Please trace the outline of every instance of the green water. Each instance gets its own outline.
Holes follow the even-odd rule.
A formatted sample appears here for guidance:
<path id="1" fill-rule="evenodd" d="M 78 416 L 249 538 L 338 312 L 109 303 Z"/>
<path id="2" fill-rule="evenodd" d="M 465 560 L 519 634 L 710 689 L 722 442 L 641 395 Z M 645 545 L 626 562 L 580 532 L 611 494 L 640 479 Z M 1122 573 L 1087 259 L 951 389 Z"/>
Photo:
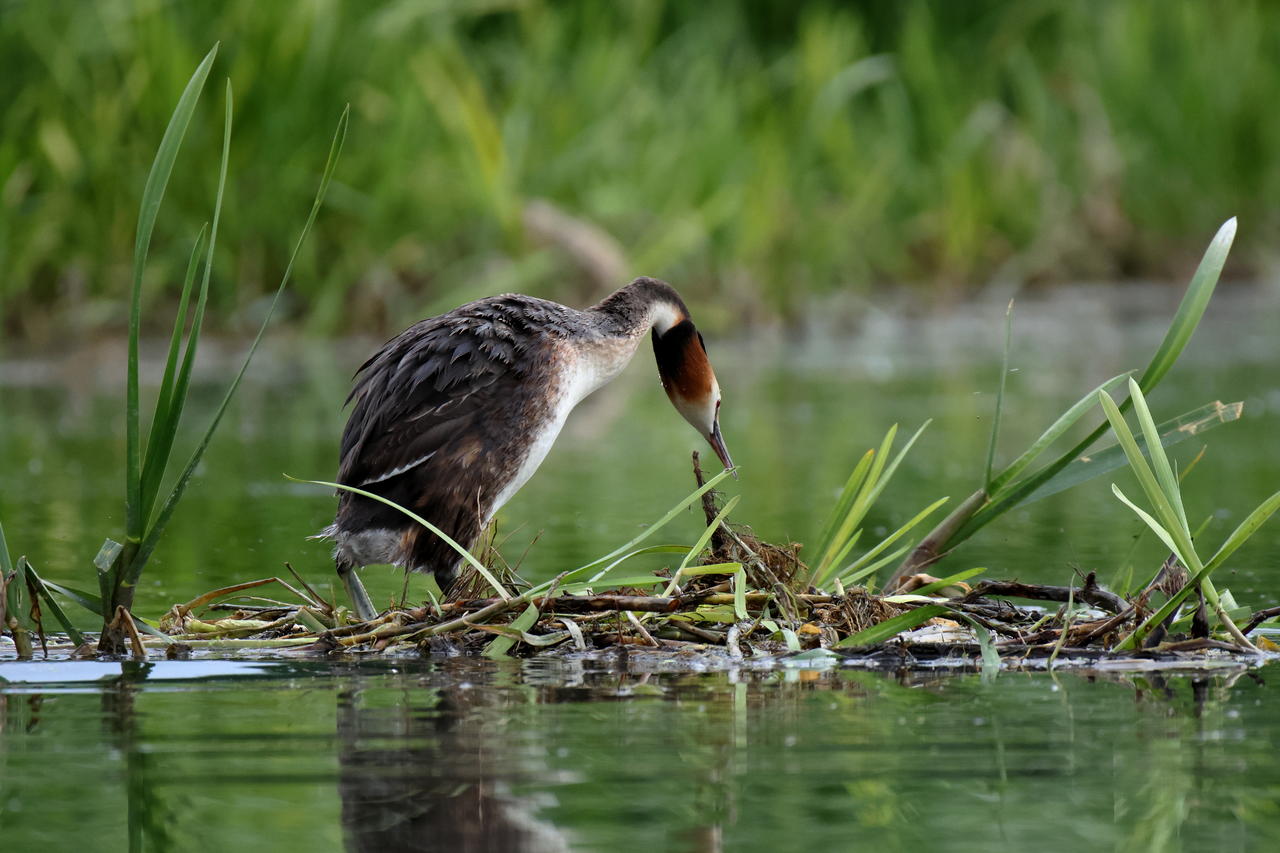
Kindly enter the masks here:
<path id="1" fill-rule="evenodd" d="M 36 672 L 40 665 L 0 664 L 0 677 L 80 678 L 79 684 L 12 684 L 0 691 L 0 800 L 5 850 L 125 850 L 186 850 L 762 850 L 1266 850 L 1280 841 L 1280 734 L 1274 713 L 1280 690 L 1257 675 L 1110 677 L 1003 675 L 989 683 L 978 677 L 895 676 L 849 671 L 732 672 L 646 676 L 569 663 L 490 665 L 453 661 L 342 664 L 93 664 Z"/>
<path id="2" fill-rule="evenodd" d="M 1195 677 L 901 676 L 830 670 L 647 675 L 597 665 L 534 663 L 496 667 L 460 661 L 159 663 L 154 666 L 0 663 L 0 790 L 0 849 L 128 849 L 131 830 L 151 849 L 801 849 L 1271 849 L 1280 834 L 1280 773 L 1274 759 L 1279 730 L 1273 672 Z M 870 520 L 888 532 L 940 494 L 958 500 L 975 488 L 985 458 L 1004 304 L 917 318 L 866 312 L 859 333 L 708 342 L 724 389 L 723 429 L 743 476 L 727 490 L 744 496 L 735 515 L 770 540 L 811 540 L 851 464 L 896 421 L 909 428 L 935 419 Z M 331 519 L 333 496 L 281 476 L 332 477 L 347 378 L 370 343 L 307 344 L 282 336 L 271 341 L 223 427 L 143 580 L 137 607 L 148 616 L 223 584 L 281 573 L 286 559 L 320 588 L 331 582 L 326 545 L 305 539 Z M 0 367 L 0 514 L 13 552 L 28 554 L 48 578 L 91 589 L 90 560 L 104 537 L 122 533 L 119 349 L 72 345 L 56 358 L 6 349 Z M 688 454 L 700 441 L 667 405 L 644 351 L 625 375 L 579 408 L 540 472 L 503 512 L 500 526 L 513 562 L 540 532 L 521 569 L 535 578 L 584 563 L 628 539 L 691 490 Z M 1151 401 L 1161 419 L 1216 399 L 1245 401 L 1246 418 L 1177 448 L 1182 466 L 1208 446 L 1187 484 L 1189 515 L 1209 521 L 1200 539 L 1213 548 L 1257 502 L 1280 487 L 1280 306 L 1268 292 L 1221 293 L 1188 352 Z M 1007 461 L 1083 391 L 1123 369 L 1142 367 L 1178 295 L 1170 291 L 1083 289 L 1020 305 L 1000 458 Z M 1139 575 L 1154 571 L 1165 554 L 1108 492 L 1111 479 L 1136 494 L 1126 473 L 1015 511 L 957 552 L 943 568 L 988 567 L 993 575 L 1057 584 L 1095 568 L 1104 584 L 1131 563 Z M 1280 523 L 1239 551 L 1220 580 L 1246 605 L 1265 606 L 1280 600 Z M 224 363 L 213 358 L 200 381 L 192 424 L 215 404 Z M 660 534 L 663 542 L 692 542 L 702 524 L 692 511 Z M 374 596 L 385 603 L 401 586 L 390 570 L 365 571 Z"/>

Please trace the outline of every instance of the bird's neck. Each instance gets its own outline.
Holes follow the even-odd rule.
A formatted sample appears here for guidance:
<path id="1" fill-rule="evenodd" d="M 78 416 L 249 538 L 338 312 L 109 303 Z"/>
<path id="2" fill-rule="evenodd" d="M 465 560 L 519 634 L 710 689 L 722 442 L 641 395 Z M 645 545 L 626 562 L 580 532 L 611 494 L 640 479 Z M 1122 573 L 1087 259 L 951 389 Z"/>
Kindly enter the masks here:
<path id="1" fill-rule="evenodd" d="M 688 311 L 678 293 L 665 282 L 649 278 L 638 278 L 587 310 L 596 316 L 599 327 L 607 334 L 633 338 L 653 329 L 661 335 L 674 325 L 688 317 Z"/>

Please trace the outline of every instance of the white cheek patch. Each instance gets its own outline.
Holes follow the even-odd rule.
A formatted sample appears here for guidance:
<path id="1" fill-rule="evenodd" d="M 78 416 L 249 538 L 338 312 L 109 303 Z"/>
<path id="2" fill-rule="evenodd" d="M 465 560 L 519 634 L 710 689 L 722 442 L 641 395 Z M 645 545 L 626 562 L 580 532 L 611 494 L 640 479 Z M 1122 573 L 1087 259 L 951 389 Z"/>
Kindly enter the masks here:
<path id="1" fill-rule="evenodd" d="M 664 302 L 654 303 L 651 309 L 651 327 L 660 337 L 684 318 L 680 311 L 672 304 Z"/>

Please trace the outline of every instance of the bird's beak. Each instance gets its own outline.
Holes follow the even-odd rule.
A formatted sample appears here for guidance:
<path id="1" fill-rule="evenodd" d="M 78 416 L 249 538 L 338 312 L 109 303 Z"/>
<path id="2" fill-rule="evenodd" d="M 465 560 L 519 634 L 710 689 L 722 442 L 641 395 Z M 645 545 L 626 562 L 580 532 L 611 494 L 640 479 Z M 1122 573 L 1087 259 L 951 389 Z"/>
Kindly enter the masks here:
<path id="1" fill-rule="evenodd" d="M 714 423 L 712 431 L 708 437 L 709 442 L 721 462 L 726 469 L 734 469 L 733 464 L 723 438 L 717 418 Z M 737 479 L 737 473 L 735 469 L 733 473 L 734 478 Z"/>

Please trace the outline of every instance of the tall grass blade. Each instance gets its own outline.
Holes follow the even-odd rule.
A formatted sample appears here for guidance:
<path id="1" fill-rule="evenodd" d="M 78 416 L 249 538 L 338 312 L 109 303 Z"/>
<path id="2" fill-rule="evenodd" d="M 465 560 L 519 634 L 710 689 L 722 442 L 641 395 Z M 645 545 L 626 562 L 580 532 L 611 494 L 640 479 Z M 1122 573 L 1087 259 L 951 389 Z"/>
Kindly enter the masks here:
<path id="1" fill-rule="evenodd" d="M 483 657 L 493 660 L 499 660 L 507 657 L 515 642 L 515 637 L 503 634 L 495 637 L 489 643 L 482 654 Z M 531 602 L 507 627 L 514 632 L 526 632 L 535 625 L 540 615 L 538 608 Z"/>
<path id="2" fill-rule="evenodd" d="M 826 554 L 832 547 L 832 540 L 841 522 L 847 515 L 866 477 L 876 453 L 874 449 L 868 449 L 854 466 L 828 518 L 818 539 L 817 554 Z"/>
<path id="3" fill-rule="evenodd" d="M 1127 459 L 1120 444 L 1114 444 L 1078 458 L 1052 478 L 1027 496 L 1022 503 L 1031 503 L 1073 487 L 1125 466 Z M 1211 428 L 1238 420 L 1242 415 L 1244 405 L 1240 402 L 1225 404 L 1215 401 L 1157 425 L 1163 447 L 1171 447 L 1185 440 L 1198 436 Z M 1095 404 L 1098 398 L 1096 389 L 1089 403 Z"/>
<path id="4" fill-rule="evenodd" d="M 13 571 L 13 567 L 7 545 L 2 524 L 0 524 L 0 574 L 6 575 Z"/>
<path id="5" fill-rule="evenodd" d="M 102 599 L 85 591 L 59 584 L 45 579 L 42 584 L 47 588 L 61 595 L 91 612 L 99 616 L 103 615 Z"/>
<path id="6" fill-rule="evenodd" d="M 344 109 L 334 135 L 320 183 L 308 217 L 300 233 L 292 254 L 268 310 L 239 370 L 226 391 L 206 431 L 162 506 L 153 524 L 138 549 L 137 554 L 128 567 L 125 582 L 131 585 L 135 583 L 146 561 L 158 543 L 161 535 L 238 387 L 260 343 L 284 289 L 289 281 L 300 250 L 310 232 L 334 174 L 346 134 L 350 110 L 349 106 Z"/>
<path id="7" fill-rule="evenodd" d="M 1053 481 L 1055 477 L 1089 449 L 1107 430 L 1107 423 L 1102 423 L 1072 448 L 1034 474 L 1020 481 L 998 477 L 1002 491 L 983 504 L 975 506 L 967 501 L 958 506 L 924 541 L 930 544 L 926 555 L 912 554 L 894 575 L 899 575 L 920 567 L 922 556 L 924 564 L 949 551 Z M 1143 373 L 1138 385 L 1149 394 L 1180 355 L 1197 327 L 1218 280 L 1236 230 L 1236 220 L 1232 218 L 1222 226 L 1207 249 L 1166 334 Z M 1131 403 L 1127 400 L 1119 406 L 1123 412 Z"/>
<path id="8" fill-rule="evenodd" d="M 155 223 L 176 157 L 218 49 L 216 44 L 207 54 L 190 79 L 171 117 L 156 154 L 142 194 L 134 252 L 129 334 L 126 403 L 126 529 L 128 541 L 132 544 L 140 542 L 144 533 L 139 413 L 139 346 L 142 280 Z"/>
<path id="9" fill-rule="evenodd" d="M 1010 300 L 1006 313 L 1000 378 L 998 388 L 983 482 L 988 484 L 987 489 L 991 493 L 992 474 L 1001 421 L 1009 367 L 1011 340 L 1012 314 L 1014 302 Z"/>
<path id="10" fill-rule="evenodd" d="M 78 646 L 83 645 L 85 641 L 83 634 L 76 628 L 67 616 L 48 585 L 28 562 L 27 571 L 38 593 L 41 600 L 45 604 L 74 644 Z"/>
<path id="11" fill-rule="evenodd" d="M 1206 571 L 1212 572 L 1224 563 L 1226 559 L 1256 532 L 1280 506 L 1280 492 L 1277 492 L 1252 511 L 1246 518 L 1227 538 L 1219 549 L 1205 564 Z"/>
<path id="12" fill-rule="evenodd" d="M 170 455 L 186 400 L 208 300 L 209 287 L 228 168 L 233 120 L 233 94 L 229 78 L 225 85 L 224 110 L 224 132 L 215 202 L 201 284 L 190 329 L 183 353 L 181 370 L 174 377 L 172 371 L 176 345 L 181 339 L 185 311 L 180 309 L 179 318 L 175 328 L 161 394 L 162 402 L 168 392 L 169 400 L 162 416 L 159 404 L 147 450 L 147 463 L 143 469 L 142 497 L 144 504 L 144 527 L 149 520 Z M 184 286 L 182 308 L 186 307 L 187 290 Z"/>
<path id="13" fill-rule="evenodd" d="M 1134 436 L 1118 407 L 1108 394 L 1102 393 L 1099 397 L 1100 402 L 1135 475 L 1155 510 L 1154 514 L 1166 531 L 1179 545 L 1174 549 L 1187 567 L 1193 571 L 1198 570 L 1200 566 L 1190 539 L 1190 531 L 1168 496 L 1161 487 L 1154 472 L 1140 449 Z"/>
<path id="14" fill-rule="evenodd" d="M 665 526 L 701 496 L 731 474 L 727 468 L 711 478 L 666 513 L 657 521 L 628 542 L 604 555 L 574 570 L 565 576 L 565 580 L 610 561 L 630 550 Z"/>
<path id="15" fill-rule="evenodd" d="M 995 498 L 999 497 L 1001 488 L 1015 479 L 1084 416 L 1096 406 L 1098 393 L 1111 390 L 1125 380 L 1134 371 L 1129 371 L 1111 378 L 1083 396 L 1065 412 L 1020 456 L 993 479 L 989 479 L 988 494 Z"/>
<path id="16" fill-rule="evenodd" d="M 816 586 L 822 586 L 826 581 L 829 575 L 834 572 L 836 566 L 840 565 L 854 549 L 860 541 L 864 531 L 860 527 L 844 544 L 826 565 L 825 569 L 811 577 L 807 583 Z"/>
<path id="17" fill-rule="evenodd" d="M 870 549 L 852 564 L 841 572 L 845 575 L 854 574 L 876 558 L 907 533 L 949 500 L 948 496 L 935 501 L 923 509 L 887 537 Z M 829 576 L 823 576 L 815 582 L 815 586 L 822 587 L 829 581 Z"/>
<path id="18" fill-rule="evenodd" d="M 740 501 L 741 495 L 734 495 L 718 513 L 689 550 L 679 566 L 679 570 L 686 568 L 693 559 L 700 555 L 716 531 Z"/>
<path id="19" fill-rule="evenodd" d="M 636 549 L 621 556 L 590 577 L 583 585 L 587 587 L 602 580 L 607 574 L 619 565 L 637 556 L 656 553 L 674 553 L 685 554 L 689 552 L 689 547 L 678 545 L 659 545 Z M 617 585 L 617 581 L 608 578 L 605 583 L 612 585 Z"/>
<path id="20" fill-rule="evenodd" d="M 837 525 L 817 567 L 819 573 L 825 573 L 834 562 L 836 554 L 861 523 L 863 517 L 873 501 L 869 497 L 875 490 L 876 485 L 886 464 L 899 426 L 895 423 L 887 432 L 878 450 L 873 453 L 869 452 L 869 467 L 865 477 L 861 478 L 858 487 L 849 503 L 849 508 Z"/>
<path id="21" fill-rule="evenodd" d="M 189 258 L 165 366 L 146 447 L 145 457 L 142 468 L 141 493 L 141 515 L 144 528 L 148 522 L 177 430 L 185 395 L 179 396 L 175 392 L 179 356 L 189 311 L 189 299 L 194 283 L 199 261 L 208 235 L 208 224 L 201 228 Z"/>
<path id="22" fill-rule="evenodd" d="M 900 633 L 918 627 L 933 618 L 951 612 L 944 606 L 930 604 L 917 607 L 864 630 L 856 633 L 833 645 L 832 648 L 844 648 L 874 645 L 890 639 Z"/>
<path id="23" fill-rule="evenodd" d="M 845 588 L 851 587 L 869 577 L 873 576 L 882 568 L 899 559 L 912 548 L 912 543 L 908 543 L 883 557 L 851 574 L 842 576 L 836 580 Z"/>
<path id="24" fill-rule="evenodd" d="M 1158 482 L 1169 503 L 1177 515 L 1181 528 L 1187 531 L 1190 540 L 1190 529 L 1182 499 L 1178 480 L 1164 450 L 1159 434 L 1144 396 L 1137 382 L 1130 378 L 1129 383 L 1130 393 L 1136 415 L 1145 440 L 1147 450 Z"/>
<path id="25" fill-rule="evenodd" d="M 866 514 L 892 478 L 902 461 L 931 422 L 931 418 L 925 421 L 886 465 L 886 460 L 897 430 L 896 423 L 888 432 L 865 480 L 859 490 L 846 518 L 837 531 L 832 541 L 832 546 L 843 542 L 858 528 Z M 836 553 L 828 552 L 811 576 L 827 578 L 832 574 Z"/>
<path id="26" fill-rule="evenodd" d="M 1149 393 L 1174 364 L 1195 331 L 1211 298 L 1232 245 L 1237 228 L 1237 220 L 1233 216 L 1222 225 L 1205 252 L 1171 324 L 1164 338 L 1138 382 L 1143 391 Z"/>
<path id="27" fill-rule="evenodd" d="M 682 577 L 692 574 L 689 564 L 700 555 L 716 531 L 738 503 L 741 496 L 737 495 L 730 499 L 709 524 L 692 547 L 688 550 L 666 588 L 663 595 L 670 595 L 677 587 Z"/>
<path id="28" fill-rule="evenodd" d="M 498 597 L 507 600 L 511 599 L 510 593 L 469 550 L 436 526 L 411 510 L 384 497 L 353 486 L 324 481 L 299 479 L 284 475 L 289 479 L 298 482 L 328 487 L 353 493 L 382 503 L 399 511 L 424 527 L 444 541 L 483 577 L 495 591 Z"/>
<path id="29" fill-rule="evenodd" d="M 1141 520 L 1150 528 L 1167 548 L 1176 555 L 1183 564 L 1189 566 L 1188 557 L 1183 548 L 1171 531 L 1126 496 L 1117 485 L 1112 484 L 1111 488 L 1114 495 L 1138 515 Z"/>

